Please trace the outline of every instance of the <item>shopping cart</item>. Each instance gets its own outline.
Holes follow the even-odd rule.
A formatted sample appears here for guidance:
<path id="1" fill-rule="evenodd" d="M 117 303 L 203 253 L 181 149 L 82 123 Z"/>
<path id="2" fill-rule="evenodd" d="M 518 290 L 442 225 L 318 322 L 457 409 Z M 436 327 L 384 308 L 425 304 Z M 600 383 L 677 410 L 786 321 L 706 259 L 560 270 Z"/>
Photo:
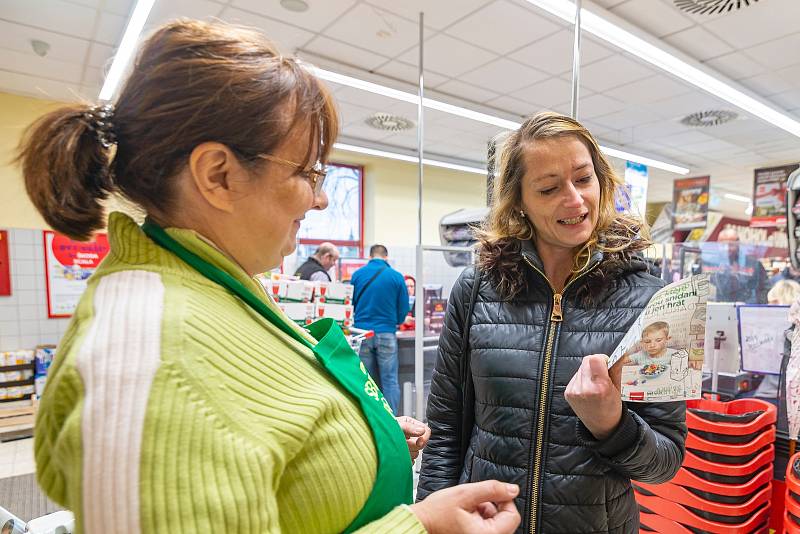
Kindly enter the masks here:
<path id="1" fill-rule="evenodd" d="M 346 332 L 348 334 L 347 337 L 351 347 L 356 353 L 359 353 L 362 342 L 366 339 L 374 337 L 374 330 L 365 330 L 352 327 L 349 327 Z"/>
<path id="2" fill-rule="evenodd" d="M 0 531 L 4 534 L 47 534 L 72 534 L 75 528 L 75 524 L 74 515 L 68 511 L 60 511 L 37 518 L 33 519 L 27 523 L 9 512 L 0 505 Z"/>

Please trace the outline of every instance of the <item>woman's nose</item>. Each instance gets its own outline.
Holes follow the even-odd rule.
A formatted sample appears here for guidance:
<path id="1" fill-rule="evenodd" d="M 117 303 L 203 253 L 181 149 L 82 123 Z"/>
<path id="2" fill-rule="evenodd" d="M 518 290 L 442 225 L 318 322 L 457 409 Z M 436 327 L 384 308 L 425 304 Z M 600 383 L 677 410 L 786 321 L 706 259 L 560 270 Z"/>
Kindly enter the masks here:
<path id="1" fill-rule="evenodd" d="M 324 190 L 321 190 L 319 193 L 315 195 L 314 199 L 314 203 L 311 208 L 317 210 L 324 210 L 328 207 L 329 201 L 328 197 Z"/>
<path id="2" fill-rule="evenodd" d="M 566 191 L 565 203 L 565 207 L 572 208 L 581 207 L 584 202 L 583 198 L 580 193 L 574 185 L 570 183 Z"/>

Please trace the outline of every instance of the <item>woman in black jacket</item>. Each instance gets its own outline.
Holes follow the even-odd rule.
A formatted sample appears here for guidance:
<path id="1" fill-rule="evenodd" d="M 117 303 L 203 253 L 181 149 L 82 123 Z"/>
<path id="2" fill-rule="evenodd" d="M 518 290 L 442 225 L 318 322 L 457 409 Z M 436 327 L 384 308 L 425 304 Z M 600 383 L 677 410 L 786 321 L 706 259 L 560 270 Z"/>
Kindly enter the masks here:
<path id="1" fill-rule="evenodd" d="M 480 235 L 481 244 L 477 269 L 467 268 L 452 290 L 426 412 L 433 434 L 424 453 L 417 498 L 424 499 L 431 491 L 469 481 L 496 479 L 518 484 L 521 490 L 515 504 L 524 518 L 518 532 L 543 533 L 638 533 L 638 512 L 630 480 L 659 484 L 673 478 L 683 460 L 685 433 L 685 403 L 621 403 L 617 369 L 608 370 L 606 360 L 663 281 L 651 275 L 636 253 L 650 245 L 644 223 L 615 209 L 615 193 L 622 184 L 589 132 L 575 120 L 550 112 L 533 116 L 507 138 L 501 147 L 492 207 Z"/>

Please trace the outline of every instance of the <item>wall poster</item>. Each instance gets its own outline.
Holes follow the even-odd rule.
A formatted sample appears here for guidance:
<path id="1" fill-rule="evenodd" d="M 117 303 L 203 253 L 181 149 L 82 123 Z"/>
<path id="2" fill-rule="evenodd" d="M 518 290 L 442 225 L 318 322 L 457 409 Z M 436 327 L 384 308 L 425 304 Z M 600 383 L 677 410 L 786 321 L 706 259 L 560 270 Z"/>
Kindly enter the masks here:
<path id="1" fill-rule="evenodd" d="M 88 279 L 108 253 L 109 245 L 106 234 L 96 234 L 93 241 L 85 242 L 76 241 L 52 231 L 44 231 L 45 273 L 47 292 L 48 318 L 64 318 L 72 315 L 86 287 Z"/>
<path id="2" fill-rule="evenodd" d="M 693 178 L 675 179 L 673 189 L 673 230 L 687 230 L 706 227 L 708 208 L 710 176 Z"/>
<path id="3" fill-rule="evenodd" d="M 766 227 L 785 226 L 787 213 L 786 206 L 786 194 L 787 182 L 789 175 L 800 167 L 797 163 L 783 166 L 758 169 L 754 170 L 753 212 L 750 225 L 754 227 Z"/>

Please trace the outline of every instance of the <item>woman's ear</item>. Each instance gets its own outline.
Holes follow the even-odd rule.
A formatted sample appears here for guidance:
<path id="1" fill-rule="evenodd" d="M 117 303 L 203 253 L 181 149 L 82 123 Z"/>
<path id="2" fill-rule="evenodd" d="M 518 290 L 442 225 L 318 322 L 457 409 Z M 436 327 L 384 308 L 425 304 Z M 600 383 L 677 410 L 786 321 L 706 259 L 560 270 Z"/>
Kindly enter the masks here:
<path id="1" fill-rule="evenodd" d="M 198 192 L 206 201 L 210 205 L 216 209 L 229 213 L 233 211 L 233 204 L 242 194 L 240 185 L 242 181 L 247 179 L 246 172 L 238 159 L 228 147 L 218 142 L 205 142 L 195 147 L 189 157 L 189 167 L 191 182 Z"/>

